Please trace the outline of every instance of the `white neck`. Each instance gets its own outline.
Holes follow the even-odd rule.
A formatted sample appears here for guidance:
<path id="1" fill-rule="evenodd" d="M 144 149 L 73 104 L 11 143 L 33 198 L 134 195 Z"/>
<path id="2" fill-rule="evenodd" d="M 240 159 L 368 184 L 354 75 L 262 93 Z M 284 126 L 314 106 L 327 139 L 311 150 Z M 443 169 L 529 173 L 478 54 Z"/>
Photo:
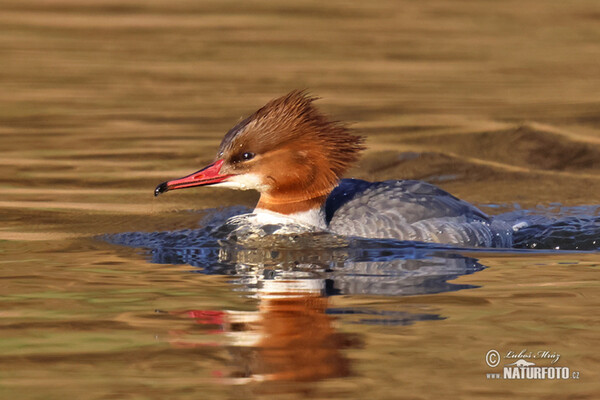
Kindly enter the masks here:
<path id="1" fill-rule="evenodd" d="M 264 224 L 273 224 L 289 222 L 294 222 L 312 226 L 320 230 L 326 230 L 327 227 L 324 210 L 323 208 L 316 208 L 291 214 L 283 214 L 264 209 L 256 208 L 253 212 L 257 217 L 258 221 Z"/>

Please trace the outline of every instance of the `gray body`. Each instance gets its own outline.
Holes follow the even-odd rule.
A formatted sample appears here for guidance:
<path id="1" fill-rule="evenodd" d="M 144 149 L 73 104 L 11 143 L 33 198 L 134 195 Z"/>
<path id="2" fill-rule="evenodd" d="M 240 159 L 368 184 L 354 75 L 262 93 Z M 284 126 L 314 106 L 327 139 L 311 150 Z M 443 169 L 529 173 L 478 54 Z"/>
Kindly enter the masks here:
<path id="1" fill-rule="evenodd" d="M 368 238 L 381 238 L 455 244 L 472 247 L 512 247 L 512 227 L 503 221 L 495 221 L 474 206 L 457 198 L 435 186 L 422 181 L 406 180 L 371 182 L 353 179 L 343 179 L 327 199 L 326 208 L 326 216 L 329 231 L 346 236 L 354 236 Z"/>

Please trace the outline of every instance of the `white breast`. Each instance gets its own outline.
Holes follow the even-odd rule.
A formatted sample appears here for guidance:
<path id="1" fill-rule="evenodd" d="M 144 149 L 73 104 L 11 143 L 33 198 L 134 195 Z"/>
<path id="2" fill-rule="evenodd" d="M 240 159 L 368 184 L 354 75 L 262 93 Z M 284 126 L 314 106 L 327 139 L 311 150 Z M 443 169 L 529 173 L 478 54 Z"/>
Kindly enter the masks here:
<path id="1" fill-rule="evenodd" d="M 322 208 L 317 208 L 306 211 L 290 214 L 290 215 L 278 213 L 263 209 L 257 208 L 253 211 L 256 216 L 256 222 L 262 224 L 297 224 L 308 225 L 319 230 L 326 230 L 327 228 L 324 212 Z"/>

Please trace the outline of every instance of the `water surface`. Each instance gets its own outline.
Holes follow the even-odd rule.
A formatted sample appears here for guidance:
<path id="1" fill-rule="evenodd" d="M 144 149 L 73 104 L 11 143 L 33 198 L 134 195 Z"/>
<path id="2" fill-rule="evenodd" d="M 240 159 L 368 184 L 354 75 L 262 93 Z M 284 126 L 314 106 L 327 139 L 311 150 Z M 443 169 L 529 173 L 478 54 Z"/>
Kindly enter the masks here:
<path id="1" fill-rule="evenodd" d="M 550 241 L 531 249 L 504 251 L 462 249 L 406 243 L 374 243 L 271 252 L 211 246 L 118 245 L 105 238 L 151 239 L 158 244 L 210 225 L 216 209 L 253 206 L 257 194 L 212 188 L 177 192 L 153 198 L 155 184 L 194 171 L 211 160 L 223 134 L 243 116 L 293 88 L 307 88 L 321 97 L 320 107 L 367 136 L 369 149 L 348 176 L 370 180 L 425 179 L 493 214 L 512 212 L 577 219 L 565 229 L 565 239 L 578 240 L 577 220 L 588 229 L 597 220 L 600 195 L 599 133 L 600 93 L 598 6 L 594 0 L 551 4 L 544 2 L 364 2 L 349 8 L 346 2 L 235 2 L 49 1 L 6 1 L 0 11 L 0 178 L 0 321 L 0 395 L 4 398 L 40 399 L 331 398 L 598 398 L 599 339 L 599 256 L 591 235 L 580 240 L 580 249 L 537 250 L 557 247 Z M 488 379 L 485 355 L 489 351 L 547 350 L 561 354 L 557 364 L 581 373 L 578 381 L 508 381 Z"/>

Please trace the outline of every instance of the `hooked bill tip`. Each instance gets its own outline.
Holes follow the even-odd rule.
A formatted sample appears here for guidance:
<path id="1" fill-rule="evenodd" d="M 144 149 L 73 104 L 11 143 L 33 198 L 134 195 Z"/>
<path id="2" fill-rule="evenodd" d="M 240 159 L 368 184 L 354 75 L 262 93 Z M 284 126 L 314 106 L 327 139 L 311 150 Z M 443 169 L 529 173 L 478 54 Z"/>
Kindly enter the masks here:
<path id="1" fill-rule="evenodd" d="M 164 192 L 168 191 L 168 187 L 167 182 L 163 182 L 156 187 L 154 191 L 154 195 L 155 197 Z"/>

